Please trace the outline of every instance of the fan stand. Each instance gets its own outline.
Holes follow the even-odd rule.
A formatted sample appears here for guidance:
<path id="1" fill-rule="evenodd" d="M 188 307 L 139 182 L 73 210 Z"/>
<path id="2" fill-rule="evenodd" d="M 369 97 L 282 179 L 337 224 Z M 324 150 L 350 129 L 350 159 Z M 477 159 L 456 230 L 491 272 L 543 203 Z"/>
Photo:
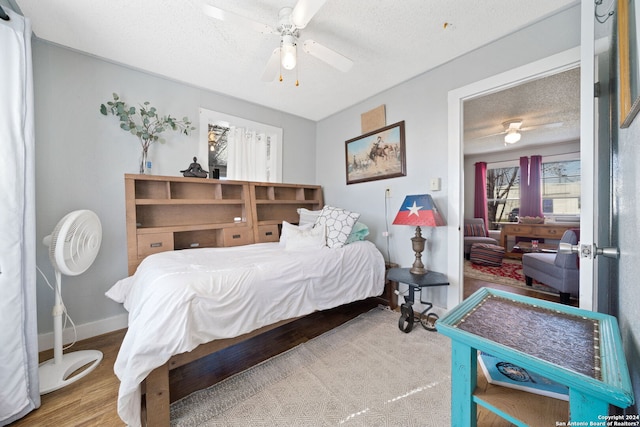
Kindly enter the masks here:
<path id="1" fill-rule="evenodd" d="M 64 309 L 61 301 L 60 292 L 60 287 L 61 273 L 56 270 L 56 282 L 55 303 L 53 311 L 54 325 L 54 358 L 44 362 L 39 365 L 39 391 L 41 395 L 60 389 L 82 378 L 94 370 L 102 360 L 103 356 L 102 352 L 95 350 L 86 350 L 63 354 L 62 331 L 62 317 Z M 82 371 L 72 376 L 75 371 L 86 365 L 89 365 Z"/>

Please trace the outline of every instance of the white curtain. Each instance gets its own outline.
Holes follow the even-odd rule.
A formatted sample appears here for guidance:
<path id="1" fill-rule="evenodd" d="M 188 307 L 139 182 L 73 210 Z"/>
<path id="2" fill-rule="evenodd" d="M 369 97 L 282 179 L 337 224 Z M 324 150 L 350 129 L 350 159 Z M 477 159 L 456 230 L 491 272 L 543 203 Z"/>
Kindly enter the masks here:
<path id="1" fill-rule="evenodd" d="M 278 178 L 276 173 L 277 163 L 277 136 L 264 132 L 259 132 L 238 127 L 231 126 L 228 133 L 227 140 L 227 150 L 228 154 L 227 165 L 227 178 L 233 180 L 243 180 L 267 182 L 275 182 Z"/>
<path id="2" fill-rule="evenodd" d="M 5 12 L 11 17 L 9 21 L 0 20 L 0 135 L 0 228 L 0 425 L 8 424 L 40 406 L 38 374 L 38 361 L 35 282 L 35 189 L 33 91 L 31 52 L 31 28 L 29 20 L 4 7 Z"/>

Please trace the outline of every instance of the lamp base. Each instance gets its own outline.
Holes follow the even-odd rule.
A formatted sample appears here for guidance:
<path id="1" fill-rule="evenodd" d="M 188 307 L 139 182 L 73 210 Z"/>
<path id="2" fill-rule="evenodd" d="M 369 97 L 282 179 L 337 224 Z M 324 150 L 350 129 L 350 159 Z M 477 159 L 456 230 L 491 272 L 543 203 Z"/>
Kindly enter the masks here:
<path id="1" fill-rule="evenodd" d="M 415 261 L 414 264 L 410 271 L 411 274 L 423 275 L 427 273 L 428 273 L 428 270 L 426 268 L 417 266 L 416 265 Z"/>
<path id="2" fill-rule="evenodd" d="M 414 237 L 412 237 L 412 247 L 415 253 L 415 260 L 411 269 L 410 268 L 410 273 L 419 275 L 423 275 L 428 272 L 421 260 L 422 252 L 424 251 L 426 239 L 422 237 L 421 232 L 420 226 L 416 226 L 416 233 Z"/>

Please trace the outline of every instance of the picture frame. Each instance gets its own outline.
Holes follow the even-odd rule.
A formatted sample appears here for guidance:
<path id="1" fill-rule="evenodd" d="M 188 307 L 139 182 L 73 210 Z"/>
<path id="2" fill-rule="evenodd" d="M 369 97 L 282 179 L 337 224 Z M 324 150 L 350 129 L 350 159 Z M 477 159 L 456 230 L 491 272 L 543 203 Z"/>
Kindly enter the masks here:
<path id="1" fill-rule="evenodd" d="M 640 4 L 636 4 L 636 0 L 618 0 L 618 31 L 619 65 L 620 99 L 620 127 L 625 128 L 629 127 L 640 110 L 640 41 L 638 25 L 640 9 L 639 11 Z"/>
<path id="2" fill-rule="evenodd" d="M 406 176 L 405 121 L 401 121 L 375 130 L 349 140 L 345 141 L 346 185 L 397 177 Z"/>

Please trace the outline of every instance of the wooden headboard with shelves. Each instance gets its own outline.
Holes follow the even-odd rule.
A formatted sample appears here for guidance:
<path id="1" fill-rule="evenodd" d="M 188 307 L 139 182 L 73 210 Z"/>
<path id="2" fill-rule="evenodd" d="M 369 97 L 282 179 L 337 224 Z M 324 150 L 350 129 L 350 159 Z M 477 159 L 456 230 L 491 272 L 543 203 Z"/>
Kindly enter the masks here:
<path id="1" fill-rule="evenodd" d="M 158 252 L 201 247 L 223 247 L 279 241 L 279 225 L 284 221 L 298 223 L 297 209 L 302 207 L 312 210 L 322 209 L 323 203 L 322 187 L 313 185 L 271 183 L 129 174 L 125 174 L 126 219 L 127 237 L 128 271 L 131 276 L 145 256 Z"/>

